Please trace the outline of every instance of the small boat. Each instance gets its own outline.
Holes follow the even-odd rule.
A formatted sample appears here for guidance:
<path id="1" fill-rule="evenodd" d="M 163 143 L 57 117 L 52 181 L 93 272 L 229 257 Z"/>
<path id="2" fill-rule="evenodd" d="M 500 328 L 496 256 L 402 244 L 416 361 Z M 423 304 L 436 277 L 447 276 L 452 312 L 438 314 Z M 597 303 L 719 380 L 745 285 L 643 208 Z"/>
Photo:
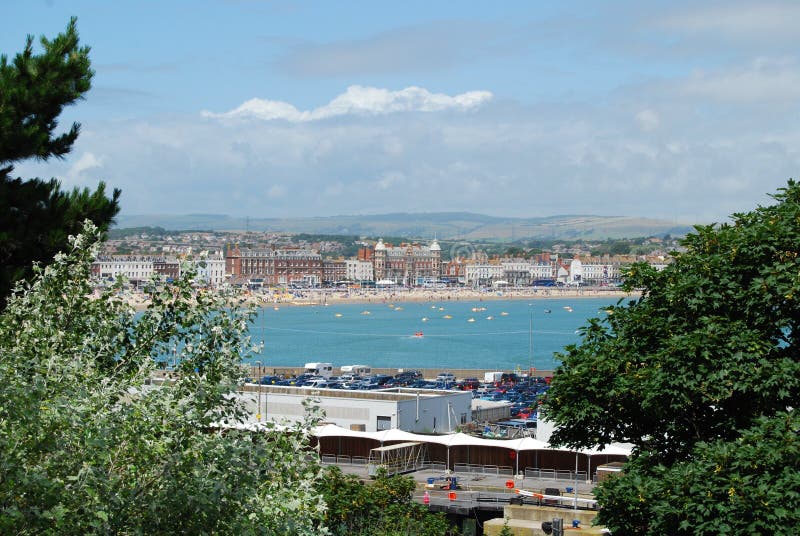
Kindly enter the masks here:
<path id="1" fill-rule="evenodd" d="M 471 323 L 476 321 L 475 320 L 474 318 L 470 318 L 466 321 Z"/>
<path id="2" fill-rule="evenodd" d="M 444 307 L 439 307 L 439 311 L 444 311 Z"/>
<path id="3" fill-rule="evenodd" d="M 552 312 L 551 309 L 544 309 L 544 313 L 549 314 Z"/>
<path id="4" fill-rule="evenodd" d="M 488 316 L 487 315 L 486 320 L 493 320 L 493 316 Z"/>
<path id="5" fill-rule="evenodd" d="M 336 312 L 335 317 L 339 318 L 337 317 L 341 317 L 343 316 L 342 313 L 337 313 Z"/>
<path id="6" fill-rule="evenodd" d="M 508 316 L 509 313 L 504 311 L 499 314 L 502 316 Z"/>
<path id="7" fill-rule="evenodd" d="M 563 308 L 568 312 L 572 312 L 574 310 L 569 306 L 564 306 Z"/>
<path id="8" fill-rule="evenodd" d="M 414 333 L 414 337 L 416 338 L 420 338 L 424 337 L 424 335 L 422 331 L 418 331 Z"/>
<path id="9" fill-rule="evenodd" d="M 281 308 L 279 306 L 275 306 L 272 308 L 276 311 L 277 311 Z"/>
<path id="10" fill-rule="evenodd" d="M 371 313 L 370 311 L 366 310 L 359 313 L 362 315 L 370 315 Z"/>
<path id="11" fill-rule="evenodd" d="M 402 311 L 403 309 L 404 308 L 397 306 L 399 307 L 395 307 L 395 311 Z"/>
<path id="12" fill-rule="evenodd" d="M 423 322 L 427 322 L 428 320 L 428 318 L 426 317 L 424 317 L 420 320 Z"/>
<path id="13" fill-rule="evenodd" d="M 450 319 L 453 317 L 450 315 L 444 315 L 443 318 L 446 319 Z"/>

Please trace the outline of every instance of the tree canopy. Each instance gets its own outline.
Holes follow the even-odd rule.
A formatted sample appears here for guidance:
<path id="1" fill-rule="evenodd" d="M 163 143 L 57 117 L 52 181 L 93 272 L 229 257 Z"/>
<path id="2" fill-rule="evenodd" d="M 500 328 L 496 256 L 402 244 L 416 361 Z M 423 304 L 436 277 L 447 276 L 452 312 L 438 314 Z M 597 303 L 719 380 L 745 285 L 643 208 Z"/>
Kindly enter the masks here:
<path id="1" fill-rule="evenodd" d="M 411 477 L 399 475 L 387 476 L 385 472 L 380 470 L 373 481 L 367 484 L 351 474 L 344 474 L 338 466 L 329 466 L 325 470 L 319 484 L 327 506 L 325 517 L 326 525 L 332 536 L 443 536 L 459 532 L 450 527 L 444 514 L 430 512 L 427 507 L 413 501 L 412 494 L 415 488 L 415 482 Z"/>
<path id="2" fill-rule="evenodd" d="M 80 131 L 80 125 L 74 122 L 65 133 L 57 134 L 58 118 L 64 108 L 79 101 L 90 88 L 93 72 L 90 67 L 89 48 L 80 46 L 75 19 L 71 19 L 65 32 L 53 39 L 41 38 L 42 54 L 34 53 L 33 38 L 29 36 L 23 51 L 9 61 L 6 55 L 0 56 L 0 308 L 4 302 L 14 282 L 32 275 L 31 262 L 50 262 L 54 254 L 67 246 L 67 236 L 78 233 L 85 218 L 91 219 L 104 231 L 118 213 L 120 192 L 117 188 L 107 197 L 104 183 L 100 183 L 96 190 L 76 188 L 68 192 L 62 191 L 58 180 L 25 179 L 11 177 L 14 163 L 31 158 L 45 161 L 53 157 L 62 158 L 71 151 Z"/>
<path id="3" fill-rule="evenodd" d="M 224 296 L 192 289 L 192 271 L 152 295 L 149 308 L 138 314 L 119 295 L 117 287 L 91 298 L 90 265 L 99 248 L 100 231 L 89 222 L 85 233 L 71 240 L 71 251 L 56 256 L 51 266 L 36 268 L 32 283 L 21 284 L 0 316 L 0 439 L 0 534 L 205 534 L 319 534 L 325 504 L 315 486 L 321 475 L 317 454 L 309 448 L 311 421 L 279 429 L 271 425 L 258 434 L 239 430 L 236 425 L 246 420 L 246 407 L 233 393 L 243 378 L 241 362 L 253 352 L 246 327 L 256 312 L 229 306 Z M 181 359 L 165 384 L 150 386 L 158 358 L 172 354 L 176 348 Z"/>
<path id="4" fill-rule="evenodd" d="M 800 185 L 792 180 L 774 196 L 775 204 L 732 216 L 732 222 L 698 227 L 682 241 L 687 251 L 674 255 L 673 262 L 660 272 L 644 264 L 635 264 L 627 275 L 626 288 L 641 290 L 640 298 L 615 305 L 583 327 L 581 343 L 565 348 L 544 409 L 558 427 L 551 441 L 580 448 L 627 441 L 636 447 L 624 475 L 599 486 L 601 509 L 598 520 L 618 534 L 711 534 L 745 532 L 767 525 L 780 534 L 782 526 L 800 525 L 800 480 L 795 469 L 799 464 L 797 438 L 800 427 L 793 408 L 797 407 L 800 382 L 800 346 L 797 339 L 800 326 Z M 780 501 L 767 482 L 781 482 Z"/>

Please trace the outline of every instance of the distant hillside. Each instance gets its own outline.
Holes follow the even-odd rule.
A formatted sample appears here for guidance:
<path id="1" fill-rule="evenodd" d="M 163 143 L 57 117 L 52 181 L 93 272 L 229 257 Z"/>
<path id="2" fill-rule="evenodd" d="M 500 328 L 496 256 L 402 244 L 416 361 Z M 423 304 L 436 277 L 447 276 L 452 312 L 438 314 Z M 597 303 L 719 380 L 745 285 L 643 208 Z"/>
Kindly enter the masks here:
<path id="1" fill-rule="evenodd" d="M 116 228 L 145 227 L 161 227 L 168 230 L 203 229 L 223 231 L 260 231 L 367 236 L 395 236 L 426 239 L 436 237 L 448 240 L 494 240 L 506 242 L 523 239 L 571 240 L 580 239 L 612 239 L 667 235 L 685 235 L 691 227 L 664 220 L 640 218 L 579 215 L 565 215 L 535 218 L 503 218 L 470 213 L 397 213 L 393 214 L 295 218 L 241 218 L 224 215 L 203 214 L 183 215 L 118 215 Z"/>

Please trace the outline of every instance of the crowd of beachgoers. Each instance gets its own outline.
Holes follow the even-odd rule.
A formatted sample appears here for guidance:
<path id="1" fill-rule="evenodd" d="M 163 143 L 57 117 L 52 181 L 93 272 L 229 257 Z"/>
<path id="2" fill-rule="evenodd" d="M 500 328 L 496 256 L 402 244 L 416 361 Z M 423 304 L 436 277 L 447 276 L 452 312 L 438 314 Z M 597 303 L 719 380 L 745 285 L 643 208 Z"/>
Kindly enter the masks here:
<path id="1" fill-rule="evenodd" d="M 301 306 L 326 305 L 350 303 L 369 303 L 475 301 L 560 298 L 602 297 L 619 298 L 633 295 L 625 292 L 616 287 L 515 287 L 503 289 L 447 288 L 435 289 L 429 288 L 377 289 L 271 289 L 243 290 L 235 294 L 237 302 L 262 306 Z M 125 296 L 131 304 L 138 308 L 145 308 L 148 303 L 147 294 L 131 291 Z"/>
<path id="2" fill-rule="evenodd" d="M 626 293 L 615 287 L 521 287 L 500 290 L 492 289 L 454 288 L 435 289 L 427 288 L 393 289 L 346 289 L 342 290 L 320 289 L 304 289 L 289 291 L 253 291 L 245 294 L 247 300 L 257 304 L 317 305 L 340 303 L 377 303 L 410 302 L 475 301 L 545 298 L 592 297 L 608 296 L 613 297 L 625 297 Z"/>

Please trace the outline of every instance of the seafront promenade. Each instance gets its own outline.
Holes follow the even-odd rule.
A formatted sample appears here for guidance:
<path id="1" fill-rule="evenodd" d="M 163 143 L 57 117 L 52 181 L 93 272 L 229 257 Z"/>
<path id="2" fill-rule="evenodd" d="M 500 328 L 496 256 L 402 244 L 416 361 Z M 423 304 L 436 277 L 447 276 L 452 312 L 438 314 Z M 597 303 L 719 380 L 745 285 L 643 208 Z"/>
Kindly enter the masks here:
<path id="1" fill-rule="evenodd" d="M 465 302 L 478 303 L 486 301 L 551 299 L 558 298 L 599 298 L 608 297 L 610 301 L 622 298 L 638 298 L 638 293 L 627 293 L 615 287 L 529 287 L 525 288 L 488 289 L 456 288 L 433 289 L 429 288 L 393 289 L 298 289 L 289 291 L 285 289 L 264 289 L 235 291 L 235 303 L 265 307 L 300 306 L 322 306 L 338 304 L 378 304 L 432 302 Z M 132 305 L 140 310 L 146 308 L 149 303 L 147 295 L 141 292 L 128 291 L 124 298 Z"/>
<path id="2" fill-rule="evenodd" d="M 531 287 L 527 288 L 497 289 L 492 290 L 486 289 L 456 288 L 434 289 L 424 288 L 363 290 L 365 289 L 311 289 L 288 292 L 277 290 L 263 290 L 244 292 L 246 302 L 258 305 L 268 304 L 279 305 L 320 305 L 346 303 L 385 303 L 461 301 L 476 302 L 506 300 L 522 300 L 564 298 L 587 298 L 608 297 L 612 299 L 629 296 L 636 298 L 637 294 L 626 293 L 615 287 Z"/>

